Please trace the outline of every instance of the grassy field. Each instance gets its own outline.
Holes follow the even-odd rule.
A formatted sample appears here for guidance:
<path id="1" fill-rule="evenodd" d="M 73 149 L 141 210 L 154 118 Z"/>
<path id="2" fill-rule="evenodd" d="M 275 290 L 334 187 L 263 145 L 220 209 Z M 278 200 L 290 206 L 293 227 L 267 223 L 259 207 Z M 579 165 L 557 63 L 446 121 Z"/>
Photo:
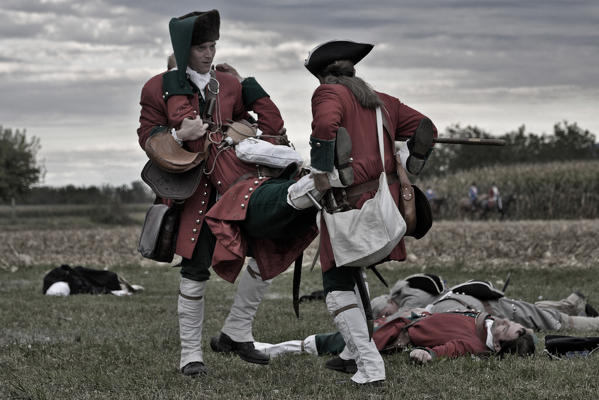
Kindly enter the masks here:
<path id="1" fill-rule="evenodd" d="M 274 358 L 268 366 L 249 365 L 238 358 L 213 353 L 204 339 L 205 360 L 211 374 L 203 379 L 187 379 L 178 372 L 179 349 L 176 310 L 179 270 L 168 265 L 143 260 L 135 251 L 139 226 L 107 228 L 76 228 L 56 230 L 18 229 L 0 231 L 0 372 L 0 399 L 183 399 L 362 399 L 366 398 L 465 399 L 597 399 L 599 392 L 599 357 L 553 361 L 541 353 L 543 340 L 534 358 L 526 359 L 508 358 L 504 360 L 468 358 L 441 361 L 427 367 L 410 364 L 406 354 L 385 356 L 388 379 L 384 387 L 375 389 L 357 387 L 349 382 L 349 376 L 324 369 L 325 358 L 306 355 Z M 507 295 L 528 301 L 563 298 L 575 289 L 583 292 L 596 307 L 599 303 L 599 252 L 597 245 L 599 226 L 596 220 L 575 221 L 438 222 L 424 239 L 417 241 L 408 238 L 409 256 L 405 263 L 386 263 L 379 269 L 390 283 L 411 273 L 424 271 L 439 274 L 451 284 L 472 278 L 487 279 L 501 287 L 508 271 L 513 273 Z M 254 333 L 257 340 L 271 342 L 303 338 L 314 333 L 333 331 L 334 327 L 323 302 L 301 303 L 301 319 L 296 319 L 291 306 L 291 273 L 285 273 L 275 279 L 256 317 Z M 128 297 L 79 295 L 62 298 L 45 297 L 41 293 L 43 274 L 62 263 L 109 269 L 144 287 L 145 291 Z M 205 339 L 219 331 L 233 298 L 235 287 L 213 275 L 206 296 Z M 315 249 L 312 245 L 305 259 L 301 294 L 321 289 L 321 269 L 308 270 Z M 372 295 L 383 294 L 387 289 L 372 275 L 368 275 Z"/>
<path id="2" fill-rule="evenodd" d="M 139 203 L 130 204 L 114 203 L 107 204 L 64 204 L 42 205 L 18 205 L 14 207 L 7 205 L 0 205 L 0 229 L 5 230 L 11 230 L 34 229 L 38 230 L 74 228 L 93 228 L 99 225 L 140 225 L 144 220 L 149 204 Z"/>

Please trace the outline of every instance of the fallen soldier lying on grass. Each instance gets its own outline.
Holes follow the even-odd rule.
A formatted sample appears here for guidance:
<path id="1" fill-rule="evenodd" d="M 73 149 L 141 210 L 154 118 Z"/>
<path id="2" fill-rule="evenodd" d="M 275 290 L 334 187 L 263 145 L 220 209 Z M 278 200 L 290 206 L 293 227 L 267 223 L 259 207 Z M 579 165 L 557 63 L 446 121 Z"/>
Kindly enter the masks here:
<path id="1" fill-rule="evenodd" d="M 397 313 L 404 316 L 409 315 L 414 308 L 421 308 L 431 313 L 455 311 L 471 311 L 480 312 L 484 311 L 495 316 L 508 319 L 518 323 L 525 327 L 539 331 L 556 331 L 568 329 L 584 332 L 599 330 L 599 321 L 596 310 L 588 303 L 583 295 L 577 292 L 570 294 L 567 298 L 554 301 L 549 300 L 532 303 L 505 297 L 503 292 L 493 287 L 489 282 L 472 280 L 446 289 L 441 278 L 432 274 L 415 274 L 396 282 L 388 295 L 379 296 L 372 299 L 372 307 L 375 318 L 393 315 Z"/>
<path id="2" fill-rule="evenodd" d="M 72 268 L 68 265 L 64 264 L 59 267 L 53 269 L 44 276 L 42 292 L 46 295 L 59 296 L 67 296 L 71 294 L 106 294 L 110 293 L 119 296 L 130 295 L 145 288 L 138 285 L 132 285 L 122 277 L 111 271 L 105 270 L 99 270 L 78 266 Z"/>
<path id="3" fill-rule="evenodd" d="M 460 312 L 430 314 L 426 311 L 418 314 L 414 313 L 408 318 L 400 317 L 379 319 L 375 323 L 376 329 L 373 336 L 377 349 L 382 353 L 390 353 L 414 347 L 410 352 L 410 359 L 420 363 L 426 363 L 438 358 L 455 358 L 467 355 L 485 356 L 495 354 L 502 356 L 507 353 L 522 356 L 534 355 L 536 338 L 531 330 L 506 319 L 494 317 L 486 313 Z M 255 346 L 272 357 L 282 354 L 298 354 L 304 352 L 315 355 L 338 354 L 343 350 L 345 344 L 340 333 L 310 335 L 304 340 L 289 341 L 277 344 L 260 343 L 256 342 Z M 354 360 L 345 360 L 336 356 L 325 364 L 327 368 L 343 372 L 354 373 L 357 367 Z"/>

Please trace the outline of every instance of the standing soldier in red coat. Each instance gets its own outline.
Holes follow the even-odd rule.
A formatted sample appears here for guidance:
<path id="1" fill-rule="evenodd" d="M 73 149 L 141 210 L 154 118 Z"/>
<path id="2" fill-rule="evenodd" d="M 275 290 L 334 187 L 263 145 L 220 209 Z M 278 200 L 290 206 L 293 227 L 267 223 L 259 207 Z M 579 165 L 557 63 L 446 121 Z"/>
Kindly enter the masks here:
<path id="1" fill-rule="evenodd" d="M 210 266 L 227 281 L 234 282 L 241 271 L 248 252 L 248 241 L 242 240 L 239 228 L 226 223 L 211 229 L 205 221 L 207 214 L 218 197 L 222 214 L 233 213 L 232 219 L 243 220 L 247 211 L 245 207 L 253 193 L 269 179 L 265 178 L 254 164 L 239 163 L 233 147 L 224 142 L 224 125 L 231 120 L 252 119 L 247 110 L 258 114 L 257 126 L 273 143 L 284 132 L 283 121 L 277 108 L 254 78 L 239 79 L 236 71 L 226 64 L 212 68 L 220 26 L 220 16 L 217 9 L 205 12 L 194 12 L 171 20 L 169 26 L 177 68 L 159 74 L 150 79 L 142 89 L 140 124 L 138 131 L 140 145 L 150 154 L 151 143 L 159 138 L 173 139 L 188 152 L 205 158 L 200 181 L 196 190 L 185 202 L 182 210 L 175 252 L 182 256 L 180 289 L 178 311 L 181 345 L 180 369 L 184 375 L 193 376 L 206 373 L 201 346 L 202 328 L 204 316 L 204 295 Z M 287 268 L 298 252 L 303 251 L 303 244 L 298 244 L 291 253 L 280 249 L 270 257 L 270 264 L 251 258 L 247 268 L 242 273 L 233 305 L 219 336 L 212 338 L 211 347 L 214 351 L 238 354 L 245 361 L 266 365 L 270 358 L 253 347 L 252 324 L 255 313 L 272 278 Z M 267 259 L 265 253 L 274 249 L 267 245 L 251 254 L 256 258 Z M 216 233 L 226 236 L 229 240 L 216 241 Z M 315 228 L 305 235 L 315 235 Z"/>
<path id="2" fill-rule="evenodd" d="M 352 142 L 351 161 L 354 176 L 352 184 L 346 188 L 350 205 L 354 208 L 361 208 L 363 203 L 374 196 L 378 187 L 378 179 L 383 169 L 377 139 L 376 107 L 381 107 L 386 132 L 383 136 L 384 144 L 385 167 L 388 178 L 395 173 L 394 141 L 399 141 L 401 137 L 410 137 L 407 143 L 410 155 L 405 162 L 406 169 L 413 174 L 419 173 L 430 152 L 436 129 L 430 120 L 417 111 L 402 103 L 396 98 L 381 92 L 375 92 L 366 82 L 355 76 L 354 66 L 370 52 L 374 45 L 343 41 L 332 41 L 320 45 L 311 51 L 305 63 L 306 67 L 321 83 L 314 93 L 312 99 L 311 169 L 318 191 L 323 192 L 332 187 L 343 187 L 334 164 L 336 136 L 339 128 L 344 127 L 348 132 Z M 344 363 L 357 363 L 358 370 L 351 380 L 360 384 L 385 381 L 384 363 L 374 343 L 369 338 L 365 316 L 358 306 L 362 303 L 355 290 L 353 267 L 336 267 L 326 226 L 322 222 L 320 259 L 323 272 L 323 282 L 327 307 L 344 339 L 346 346 L 340 357 L 327 361 L 327 368 L 344 371 Z M 383 261 L 405 259 L 406 253 L 403 239 Z M 400 193 L 400 185 L 396 177 L 388 179 L 390 191 L 397 205 Z"/>

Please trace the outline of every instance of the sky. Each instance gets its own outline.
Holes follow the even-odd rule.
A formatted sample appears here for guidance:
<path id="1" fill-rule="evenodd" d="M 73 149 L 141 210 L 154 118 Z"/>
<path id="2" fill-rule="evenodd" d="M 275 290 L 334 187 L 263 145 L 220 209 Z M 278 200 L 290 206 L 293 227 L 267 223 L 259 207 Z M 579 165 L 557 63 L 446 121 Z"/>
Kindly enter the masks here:
<path id="1" fill-rule="evenodd" d="M 506 134 L 525 124 L 527 133 L 552 134 L 555 122 L 571 121 L 599 136 L 599 2 L 595 0 L 507 0 L 503 1 L 469 0 L 381 0 L 374 2 L 351 0 L 258 0 L 230 1 L 2 0 L 0 11 L 0 126 L 26 131 L 28 138 L 36 136 L 42 145 L 37 158 L 45 169 L 42 185 L 58 186 L 123 185 L 139 179 L 146 157 L 137 142 L 140 89 L 149 78 L 165 70 L 167 56 L 172 52 L 168 30 L 169 19 L 192 11 L 218 9 L 221 15 L 221 31 L 214 63 L 228 62 L 244 76 L 255 76 L 281 110 L 290 139 L 305 159 L 309 159 L 310 97 L 319 83 L 302 65 L 311 47 L 335 38 L 375 44 L 373 51 L 357 65 L 357 73 L 375 89 L 392 95 L 431 118 L 441 133 L 451 125 L 474 125 L 493 135 Z"/>

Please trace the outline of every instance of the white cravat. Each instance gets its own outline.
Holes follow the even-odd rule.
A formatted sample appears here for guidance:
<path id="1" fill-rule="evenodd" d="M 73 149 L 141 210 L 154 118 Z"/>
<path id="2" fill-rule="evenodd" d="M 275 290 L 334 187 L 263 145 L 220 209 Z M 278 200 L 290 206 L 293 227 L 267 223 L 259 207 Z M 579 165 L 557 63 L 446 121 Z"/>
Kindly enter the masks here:
<path id="1" fill-rule="evenodd" d="M 201 74 L 192 69 L 188 65 L 186 72 L 189 78 L 200 90 L 201 95 L 205 99 L 204 89 L 209 82 L 211 77 L 209 72 L 204 74 Z"/>
<path id="2" fill-rule="evenodd" d="M 490 349 L 494 351 L 495 351 L 494 345 L 493 342 L 493 335 L 491 329 L 492 325 L 493 327 L 494 320 L 490 319 L 486 319 L 485 322 L 486 329 L 487 331 L 486 346 Z"/>

